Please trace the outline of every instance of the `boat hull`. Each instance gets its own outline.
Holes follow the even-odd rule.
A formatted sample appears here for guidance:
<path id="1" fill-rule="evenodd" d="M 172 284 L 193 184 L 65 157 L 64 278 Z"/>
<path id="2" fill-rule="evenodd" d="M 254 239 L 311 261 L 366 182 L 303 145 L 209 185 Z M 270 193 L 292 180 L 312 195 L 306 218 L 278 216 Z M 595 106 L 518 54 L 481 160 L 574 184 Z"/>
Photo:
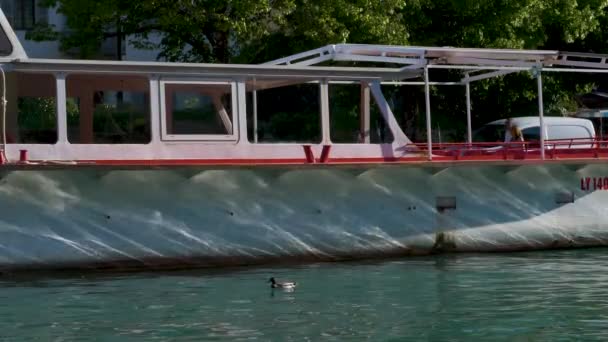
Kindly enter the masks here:
<path id="1" fill-rule="evenodd" d="M 551 165 L 426 167 L 412 165 L 303 168 L 292 167 L 207 169 L 203 168 L 179 168 L 159 170 L 79 169 L 43 170 L 17 170 L 4 173 L 0 186 L 0 267 L 7 269 L 74 267 L 168 267 L 213 266 L 287 261 L 334 260 L 443 252 L 488 252 L 606 245 L 608 237 L 608 165 L 603 164 Z"/>

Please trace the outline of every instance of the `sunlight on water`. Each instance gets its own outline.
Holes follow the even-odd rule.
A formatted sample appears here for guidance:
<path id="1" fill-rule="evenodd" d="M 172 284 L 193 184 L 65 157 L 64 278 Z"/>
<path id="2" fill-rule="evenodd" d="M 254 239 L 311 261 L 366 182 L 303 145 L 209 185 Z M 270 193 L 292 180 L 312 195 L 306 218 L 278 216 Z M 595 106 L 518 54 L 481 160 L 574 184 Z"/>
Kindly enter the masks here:
<path id="1" fill-rule="evenodd" d="M 399 340 L 533 340 L 608 339 L 608 258 L 605 249 L 535 253 L 424 257 L 377 263 L 351 263 L 317 264 L 298 267 L 131 274 L 40 276 L 3 276 L 0 280 L 0 329 L 2 341 L 121 341 L 144 340 L 170 341 L 235 340 L 284 341 Z M 299 282 L 293 293 L 270 289 L 267 280 L 270 276 Z"/>

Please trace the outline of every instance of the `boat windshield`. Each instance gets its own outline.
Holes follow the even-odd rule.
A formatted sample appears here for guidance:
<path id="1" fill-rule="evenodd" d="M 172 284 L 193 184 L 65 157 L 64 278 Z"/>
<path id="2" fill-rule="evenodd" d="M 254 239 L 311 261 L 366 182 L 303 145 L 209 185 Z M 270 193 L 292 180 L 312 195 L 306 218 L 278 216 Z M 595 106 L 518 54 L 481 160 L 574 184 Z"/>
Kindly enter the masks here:
<path id="1" fill-rule="evenodd" d="M 488 124 L 475 131 L 473 134 L 473 142 L 498 142 L 502 143 L 505 139 L 505 130 L 504 125 L 498 124 Z"/>

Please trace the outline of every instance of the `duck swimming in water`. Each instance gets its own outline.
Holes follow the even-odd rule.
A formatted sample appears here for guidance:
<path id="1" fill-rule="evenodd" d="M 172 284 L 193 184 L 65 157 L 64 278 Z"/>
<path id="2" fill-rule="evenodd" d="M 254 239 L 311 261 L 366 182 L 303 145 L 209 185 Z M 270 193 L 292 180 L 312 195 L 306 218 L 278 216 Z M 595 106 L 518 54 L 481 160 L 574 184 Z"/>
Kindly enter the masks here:
<path id="1" fill-rule="evenodd" d="M 271 288 L 279 288 L 289 290 L 294 290 L 297 285 L 297 283 L 295 282 L 277 282 L 274 277 L 271 277 L 268 282 L 271 283 Z"/>

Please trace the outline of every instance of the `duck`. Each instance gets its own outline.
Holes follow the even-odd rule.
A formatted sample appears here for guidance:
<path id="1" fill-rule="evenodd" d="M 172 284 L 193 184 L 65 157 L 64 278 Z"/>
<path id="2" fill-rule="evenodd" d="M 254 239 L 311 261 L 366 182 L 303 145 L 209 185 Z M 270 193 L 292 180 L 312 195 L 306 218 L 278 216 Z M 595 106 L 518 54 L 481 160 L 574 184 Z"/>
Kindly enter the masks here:
<path id="1" fill-rule="evenodd" d="M 297 285 L 297 283 L 295 282 L 277 282 L 274 277 L 271 277 L 268 282 L 271 283 L 271 288 L 279 288 L 289 290 L 294 290 Z"/>

